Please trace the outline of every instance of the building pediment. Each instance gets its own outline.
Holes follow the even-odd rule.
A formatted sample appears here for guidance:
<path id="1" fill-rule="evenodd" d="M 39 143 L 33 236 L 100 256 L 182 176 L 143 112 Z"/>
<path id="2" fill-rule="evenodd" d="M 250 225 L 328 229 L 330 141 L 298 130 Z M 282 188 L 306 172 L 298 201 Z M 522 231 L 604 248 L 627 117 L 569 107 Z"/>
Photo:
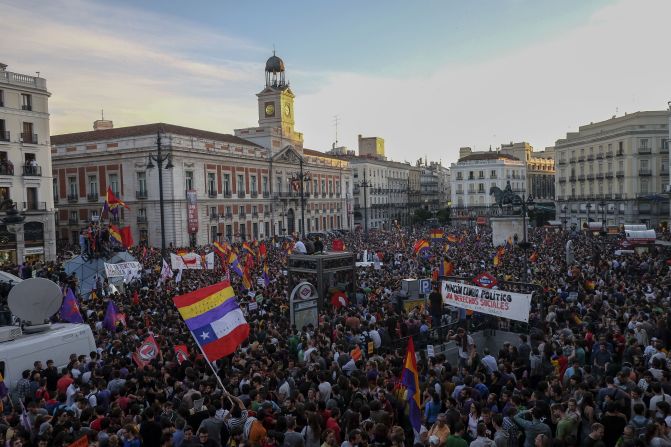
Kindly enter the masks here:
<path id="1" fill-rule="evenodd" d="M 301 153 L 292 145 L 287 145 L 281 150 L 272 157 L 274 162 L 281 162 L 293 164 L 299 164 L 302 158 L 303 158 Z"/>

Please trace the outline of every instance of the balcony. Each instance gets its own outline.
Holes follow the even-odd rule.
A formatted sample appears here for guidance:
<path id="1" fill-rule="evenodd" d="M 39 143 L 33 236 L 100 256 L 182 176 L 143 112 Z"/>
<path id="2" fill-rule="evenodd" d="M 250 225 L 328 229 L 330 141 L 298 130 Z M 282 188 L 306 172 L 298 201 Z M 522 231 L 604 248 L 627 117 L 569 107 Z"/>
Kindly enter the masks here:
<path id="1" fill-rule="evenodd" d="M 464 191 L 462 190 L 458 190 L 454 192 L 458 195 L 463 195 L 464 193 Z"/>
<path id="2" fill-rule="evenodd" d="M 21 207 L 22 211 L 28 212 L 35 211 L 46 211 L 47 209 L 46 202 L 34 202 L 30 201 L 32 202 L 22 202 Z"/>
<path id="3" fill-rule="evenodd" d="M 604 158 L 604 154 L 603 153 L 599 153 L 597 154 L 596 155 L 596 159 L 602 159 Z"/>
<path id="4" fill-rule="evenodd" d="M 644 146 L 646 147 L 639 147 L 638 150 L 638 154 L 642 154 L 643 155 L 652 153 L 652 148 L 650 147 Z"/>
<path id="5" fill-rule="evenodd" d="M 21 135 L 21 141 L 26 144 L 38 144 L 38 136 L 37 134 L 22 132 Z"/>
<path id="6" fill-rule="evenodd" d="M 340 198 L 341 197 L 341 193 L 340 192 L 336 192 L 335 194 L 337 198 Z"/>
<path id="7" fill-rule="evenodd" d="M 246 193 L 243 191 L 238 191 L 237 193 L 237 197 L 240 198 L 244 198 L 246 197 Z"/>
<path id="8" fill-rule="evenodd" d="M 577 161 L 579 162 L 583 162 L 585 161 L 585 157 L 584 155 L 580 155 L 579 157 L 578 155 Z"/>
<path id="9" fill-rule="evenodd" d="M 670 176 L 669 175 L 669 171 L 667 167 L 666 169 L 662 169 L 660 172 L 660 175 L 666 177 Z"/>
<path id="10" fill-rule="evenodd" d="M 32 105 L 30 104 L 23 104 L 21 108 L 22 110 L 27 111 L 32 111 Z"/>
<path id="11" fill-rule="evenodd" d="M 209 217 L 211 221 L 217 221 L 219 218 L 219 216 L 217 212 L 214 212 L 209 214 Z"/>
<path id="12" fill-rule="evenodd" d="M 99 194 L 97 192 L 95 193 L 91 193 L 87 194 L 87 201 L 90 202 L 97 202 L 99 198 Z"/>
<path id="13" fill-rule="evenodd" d="M 566 182 L 566 178 L 564 177 L 559 177 L 558 180 L 559 183 L 564 183 Z"/>
<path id="14" fill-rule="evenodd" d="M 147 216 L 139 215 L 137 217 L 137 223 L 140 224 L 147 224 L 148 222 L 148 220 Z"/>
<path id="15" fill-rule="evenodd" d="M 232 194 L 230 190 L 224 190 L 223 196 L 225 197 L 223 198 L 231 198 L 232 196 Z"/>
<path id="16" fill-rule="evenodd" d="M 78 194 L 68 194 L 67 198 L 68 202 L 72 203 L 77 202 L 78 202 L 79 198 Z"/>
<path id="17" fill-rule="evenodd" d="M 572 163 L 576 163 L 576 158 L 574 157 L 570 157 L 569 162 Z"/>
<path id="18" fill-rule="evenodd" d="M 10 131 L 0 130 L 0 141 L 10 142 Z"/>
<path id="19" fill-rule="evenodd" d="M 562 165 L 566 165 L 567 163 L 568 162 L 564 159 L 559 159 L 561 160 L 558 160 L 557 164 L 561 166 Z M 494 178 L 496 177 L 492 177 L 490 178 Z"/>
<path id="20" fill-rule="evenodd" d="M 666 144 L 661 146 L 660 149 L 660 154 L 668 154 L 669 152 L 669 144 L 671 144 L 671 141 L 670 141 Z"/>
<path id="21" fill-rule="evenodd" d="M 0 175 L 8 175 L 13 176 L 14 174 L 14 169 L 13 165 L 5 164 L 0 164 Z"/>
<path id="22" fill-rule="evenodd" d="M 258 197 L 258 193 L 257 191 L 253 191 L 250 193 L 250 197 L 252 198 L 256 198 Z"/>
<path id="23" fill-rule="evenodd" d="M 585 181 L 585 176 L 584 174 L 580 174 L 579 176 L 578 174 L 578 181 Z"/>
<path id="24" fill-rule="evenodd" d="M 618 170 L 616 173 L 616 177 L 620 178 L 625 176 L 625 174 L 623 170 Z"/>
<path id="25" fill-rule="evenodd" d="M 624 196 L 620 193 L 616 193 L 612 195 L 613 199 L 616 200 L 621 200 L 623 197 Z"/>
<path id="26" fill-rule="evenodd" d="M 612 151 L 608 151 L 605 156 L 607 157 L 605 158 L 611 158 L 613 157 L 613 153 Z"/>
<path id="27" fill-rule="evenodd" d="M 325 192 L 324 192 L 321 194 L 322 198 L 326 198 L 327 197 L 327 193 Z"/>
<path id="28" fill-rule="evenodd" d="M 273 193 L 273 198 L 278 199 L 293 199 L 300 198 L 300 194 L 297 192 L 289 191 L 283 192 L 285 191 L 281 192 L 277 192 Z"/>
<path id="29" fill-rule="evenodd" d="M 217 196 L 217 191 L 214 189 L 209 189 L 208 192 L 208 197 L 211 198 L 216 198 Z"/>
<path id="30" fill-rule="evenodd" d="M 228 212 L 223 215 L 223 216 L 225 219 L 229 219 L 229 220 L 233 218 L 233 214 L 230 212 Z"/>
<path id="31" fill-rule="evenodd" d="M 610 179 L 614 177 L 614 176 L 613 172 L 608 172 L 604 174 L 607 179 Z"/>
<path id="32" fill-rule="evenodd" d="M 41 166 L 40 166 L 23 165 L 23 176 L 41 176 L 42 174 L 41 170 Z"/>
<path id="33" fill-rule="evenodd" d="M 259 213 L 257 212 L 252 212 L 252 218 L 257 218 L 259 217 Z"/>
<path id="34" fill-rule="evenodd" d="M 587 156 L 587 160 L 589 161 L 593 161 L 594 159 L 594 154 L 590 154 L 588 155 Z"/>
<path id="35" fill-rule="evenodd" d="M 619 156 L 624 156 L 625 154 L 624 155 L 624 150 L 622 149 L 618 149 L 617 154 L 616 152 L 616 156 L 621 157 Z"/>
<path id="36" fill-rule="evenodd" d="M 596 179 L 598 179 L 599 180 L 604 178 L 604 174 L 602 173 L 597 173 L 596 175 Z"/>
<path id="37" fill-rule="evenodd" d="M 79 223 L 77 218 L 69 218 L 68 220 L 68 224 L 71 225 L 78 225 L 78 223 Z"/>
<path id="38" fill-rule="evenodd" d="M 146 189 L 141 190 L 137 191 L 136 192 L 136 199 L 140 200 L 147 199 L 148 197 L 148 193 Z"/>
<path id="39" fill-rule="evenodd" d="M 269 191 L 264 191 L 263 194 L 263 198 L 269 198 L 270 196 L 270 195 Z"/>
<path id="40" fill-rule="evenodd" d="M 651 176 L 652 174 L 652 170 L 650 169 L 645 169 L 641 168 L 643 169 L 639 169 L 639 176 Z"/>
<path id="41" fill-rule="evenodd" d="M 576 176 L 574 175 L 570 175 L 569 177 L 569 181 L 571 182 L 575 182 L 576 180 Z"/>
<path id="42" fill-rule="evenodd" d="M 239 218 L 243 219 L 246 218 L 246 214 L 244 211 L 239 213 Z"/>
<path id="43" fill-rule="evenodd" d="M 587 174 L 586 177 L 587 180 L 590 181 L 594 180 L 594 174 Z"/>

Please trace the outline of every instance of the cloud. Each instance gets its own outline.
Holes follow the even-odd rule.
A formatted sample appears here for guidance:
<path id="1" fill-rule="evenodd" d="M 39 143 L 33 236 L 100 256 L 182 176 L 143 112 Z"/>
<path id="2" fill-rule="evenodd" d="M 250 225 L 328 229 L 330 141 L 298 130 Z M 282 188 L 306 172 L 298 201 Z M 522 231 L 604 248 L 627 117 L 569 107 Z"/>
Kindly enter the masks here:
<path id="1" fill-rule="evenodd" d="M 304 131 L 308 147 L 325 147 L 333 141 L 333 114 L 341 117 L 341 141 L 355 150 L 357 133 L 385 137 L 388 156 L 394 159 L 413 161 L 426 154 L 433 160 L 456 161 L 459 146 L 472 146 L 482 149 L 511 141 L 528 141 L 540 150 L 580 125 L 609 118 L 619 108 L 619 113 L 666 108 L 671 60 L 667 57 L 668 19 L 671 14 L 671 2 L 663 0 L 626 0 L 605 7 L 595 13 L 585 25 L 569 30 L 548 40 L 536 42 L 481 63 L 445 66 L 425 76 L 400 79 L 381 78 L 349 73 L 340 73 L 330 77 L 320 90 L 301 97 L 299 87 L 295 86 L 299 103 L 296 108 L 299 130 Z"/>

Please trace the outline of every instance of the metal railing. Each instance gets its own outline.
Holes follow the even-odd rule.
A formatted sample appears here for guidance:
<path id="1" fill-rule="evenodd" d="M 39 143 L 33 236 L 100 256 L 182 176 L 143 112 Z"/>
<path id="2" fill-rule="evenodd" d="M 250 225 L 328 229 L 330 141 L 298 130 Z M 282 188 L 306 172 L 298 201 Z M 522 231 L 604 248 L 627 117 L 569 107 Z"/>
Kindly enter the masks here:
<path id="1" fill-rule="evenodd" d="M 21 204 L 23 212 L 24 211 L 46 211 L 47 207 L 45 202 L 34 202 L 30 201 L 28 202 L 24 202 Z"/>
<path id="2" fill-rule="evenodd" d="M 99 194 L 97 192 L 95 193 L 91 193 L 87 194 L 87 200 L 90 202 L 97 202 L 99 198 Z"/>
<path id="3" fill-rule="evenodd" d="M 258 197 L 258 193 L 257 191 L 253 191 L 250 193 L 250 197 L 252 198 L 256 198 Z"/>
<path id="4" fill-rule="evenodd" d="M 14 175 L 14 169 L 13 165 L 5 164 L 0 164 L 0 175 Z"/>
<path id="5" fill-rule="evenodd" d="M 618 170 L 616 173 L 616 177 L 624 177 L 625 174 L 623 170 Z"/>
<path id="6" fill-rule="evenodd" d="M 148 197 L 148 193 L 146 189 L 144 190 L 142 190 L 136 191 L 136 199 L 147 199 Z"/>
<path id="7" fill-rule="evenodd" d="M 645 169 L 641 168 L 640 170 L 639 168 L 639 176 L 651 176 L 652 174 L 652 170 L 650 169 Z"/>
<path id="8" fill-rule="evenodd" d="M 23 104 L 21 108 L 22 110 L 27 111 L 32 111 L 32 105 L 30 104 Z"/>
<path id="9" fill-rule="evenodd" d="M 137 223 L 140 224 L 144 224 L 148 223 L 148 220 L 147 216 L 138 215 L 137 218 Z"/>
<path id="10" fill-rule="evenodd" d="M 243 191 L 238 191 L 237 193 L 237 197 L 240 198 L 244 198 L 246 197 L 246 193 Z"/>
<path id="11" fill-rule="evenodd" d="M 28 144 L 38 144 L 38 135 L 32 133 L 22 132 L 21 135 L 22 142 Z"/>
<path id="12" fill-rule="evenodd" d="M 263 194 L 263 198 L 269 198 L 270 196 L 270 195 L 269 191 L 264 191 Z"/>
<path id="13" fill-rule="evenodd" d="M 608 151 L 607 153 L 606 151 L 606 158 L 611 158 L 613 157 L 613 153 L 612 151 Z"/>
<path id="14" fill-rule="evenodd" d="M 41 166 L 23 165 L 23 175 L 26 176 L 40 176 L 42 175 Z"/>
<path id="15" fill-rule="evenodd" d="M 77 225 L 79 222 L 79 220 L 75 218 L 69 218 L 68 220 L 68 224 L 71 225 Z"/>
<path id="16" fill-rule="evenodd" d="M 217 191 L 212 189 L 208 190 L 208 197 L 212 198 L 216 198 L 217 196 Z"/>
<path id="17" fill-rule="evenodd" d="M 9 142 L 10 140 L 10 131 L 0 130 L 0 141 L 4 141 Z"/>
<path id="18" fill-rule="evenodd" d="M 653 148 L 645 146 L 647 147 L 639 147 L 638 149 L 638 153 L 641 154 L 650 154 L 652 153 L 652 149 Z"/>
<path id="19" fill-rule="evenodd" d="M 79 198 L 78 194 L 68 194 L 67 198 L 68 202 L 76 202 L 80 199 Z"/>

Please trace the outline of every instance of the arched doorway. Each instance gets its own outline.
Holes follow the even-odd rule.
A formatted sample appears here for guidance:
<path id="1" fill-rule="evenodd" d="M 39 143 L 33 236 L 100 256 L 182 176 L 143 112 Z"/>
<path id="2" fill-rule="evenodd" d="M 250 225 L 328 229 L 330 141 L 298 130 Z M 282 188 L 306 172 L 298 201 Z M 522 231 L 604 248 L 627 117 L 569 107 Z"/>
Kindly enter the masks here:
<path id="1" fill-rule="evenodd" d="M 294 209 L 290 208 L 287 213 L 287 234 L 292 236 L 295 231 L 295 220 Z"/>

